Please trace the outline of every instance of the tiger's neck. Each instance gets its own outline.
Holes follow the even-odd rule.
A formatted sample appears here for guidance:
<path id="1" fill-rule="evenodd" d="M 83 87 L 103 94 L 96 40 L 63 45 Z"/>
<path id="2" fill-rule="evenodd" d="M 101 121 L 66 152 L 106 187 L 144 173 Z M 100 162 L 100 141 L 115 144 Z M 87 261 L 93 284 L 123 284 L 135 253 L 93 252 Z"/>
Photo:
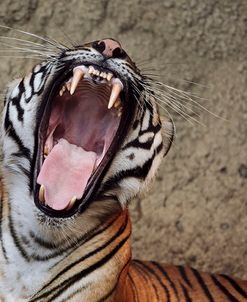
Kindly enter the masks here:
<path id="1" fill-rule="evenodd" d="M 1 200 L 0 255 L 0 275 L 4 276 L 0 283 L 0 298 L 3 297 L 8 301 L 55 301 L 56 297 L 64 296 L 65 301 L 69 301 L 70 289 L 71 285 L 78 287 L 78 291 L 71 301 L 81 301 L 82 296 L 85 301 L 93 301 L 103 298 L 110 301 L 115 301 L 114 296 L 117 288 L 126 275 L 131 257 L 130 241 L 131 227 L 130 218 L 127 210 L 123 211 L 110 220 L 104 222 L 89 234 L 77 238 L 77 242 L 72 243 L 67 241 L 60 242 L 60 244 L 55 245 L 42 239 L 42 234 L 38 237 L 36 233 L 27 228 L 23 228 L 21 224 L 22 218 L 22 213 L 16 213 L 14 208 L 10 206 L 9 199 L 3 190 L 3 195 Z M 25 224 L 25 216 L 23 220 Z"/>

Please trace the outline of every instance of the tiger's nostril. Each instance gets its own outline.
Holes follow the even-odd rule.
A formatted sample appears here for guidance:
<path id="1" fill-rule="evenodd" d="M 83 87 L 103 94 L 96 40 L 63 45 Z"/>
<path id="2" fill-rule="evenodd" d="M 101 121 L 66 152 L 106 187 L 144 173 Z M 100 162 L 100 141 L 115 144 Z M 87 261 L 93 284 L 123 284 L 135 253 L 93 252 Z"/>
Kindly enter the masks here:
<path id="1" fill-rule="evenodd" d="M 94 42 L 93 45 L 92 45 L 94 49 L 95 49 L 101 53 L 103 53 L 106 47 L 105 42 L 103 41 L 99 41 L 101 42 Z"/>
<path id="2" fill-rule="evenodd" d="M 118 47 L 114 49 L 112 53 L 112 57 L 115 58 L 124 58 L 126 55 L 126 53 L 122 48 Z"/>

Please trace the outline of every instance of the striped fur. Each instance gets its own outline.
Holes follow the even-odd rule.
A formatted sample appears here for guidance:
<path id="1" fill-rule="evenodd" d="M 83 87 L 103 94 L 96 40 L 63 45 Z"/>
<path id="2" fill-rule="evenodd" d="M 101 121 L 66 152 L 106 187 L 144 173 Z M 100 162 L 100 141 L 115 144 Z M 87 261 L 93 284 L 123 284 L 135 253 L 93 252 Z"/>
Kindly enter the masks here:
<path id="1" fill-rule="evenodd" d="M 155 89 L 151 89 L 133 62 L 128 58 L 108 58 L 108 67 L 128 81 L 130 90 L 137 104 L 134 118 L 129 126 L 128 133 L 114 157 L 98 189 L 97 199 L 92 201 L 84 211 L 69 218 L 56 218 L 48 217 L 35 206 L 33 182 L 34 174 L 34 165 L 37 149 L 37 132 L 42 100 L 48 95 L 54 80 L 69 67 L 88 62 L 99 65 L 103 59 L 101 54 L 89 44 L 82 46 L 71 49 L 62 48 L 43 62 L 34 67 L 30 74 L 10 84 L 7 91 L 3 116 L 2 138 L 3 160 L 1 187 L 0 218 L 0 299 L 5 302 L 18 301 L 40 302 L 115 301 L 171 301 L 247 301 L 246 283 L 226 276 L 201 273 L 189 268 L 166 266 L 153 262 L 132 261 L 130 241 L 131 225 L 127 205 L 132 198 L 148 187 L 164 155 L 168 152 L 173 138 L 174 126 L 170 120 L 163 120 L 162 126 L 158 112 Z"/>

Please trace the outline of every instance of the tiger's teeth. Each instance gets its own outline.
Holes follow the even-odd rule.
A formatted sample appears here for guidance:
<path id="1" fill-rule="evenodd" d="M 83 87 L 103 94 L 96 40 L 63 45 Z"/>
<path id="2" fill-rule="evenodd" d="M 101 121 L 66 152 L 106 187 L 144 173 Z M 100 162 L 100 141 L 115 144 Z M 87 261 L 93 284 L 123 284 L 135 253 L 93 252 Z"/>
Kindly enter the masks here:
<path id="1" fill-rule="evenodd" d="M 90 74 L 93 73 L 94 69 L 93 66 L 90 65 L 88 69 L 88 73 Z"/>
<path id="2" fill-rule="evenodd" d="M 62 96 L 63 94 L 66 90 L 66 89 L 65 85 L 63 85 L 59 92 L 59 95 Z"/>
<path id="3" fill-rule="evenodd" d="M 45 198 L 44 193 L 45 195 L 45 189 L 44 185 L 42 185 L 40 186 L 39 195 L 39 199 L 41 202 L 45 202 Z"/>
<path id="4" fill-rule="evenodd" d="M 123 88 L 123 84 L 119 81 L 121 80 L 116 79 L 113 84 L 111 93 L 108 105 L 108 109 L 111 109 L 114 104 L 117 100 L 120 93 Z"/>
<path id="5" fill-rule="evenodd" d="M 46 145 L 44 148 L 44 155 L 47 156 L 49 152 L 48 147 Z"/>
<path id="6" fill-rule="evenodd" d="M 68 91 L 70 91 L 71 87 L 71 82 L 68 82 L 65 84 Z"/>
<path id="7" fill-rule="evenodd" d="M 114 108 L 120 108 L 121 104 L 121 102 L 119 98 L 118 98 L 114 104 Z"/>
<path id="8" fill-rule="evenodd" d="M 75 196 L 73 196 L 70 201 L 68 207 L 71 208 L 75 203 L 77 199 L 77 197 Z"/>
<path id="9" fill-rule="evenodd" d="M 113 76 L 113 74 L 109 73 L 108 73 L 106 77 L 109 82 L 112 78 Z"/>
<path id="10" fill-rule="evenodd" d="M 79 82 L 84 75 L 85 74 L 85 70 L 81 70 L 83 69 L 79 67 L 75 67 L 73 71 L 73 77 L 71 82 L 70 93 L 72 96 L 75 91 Z"/>

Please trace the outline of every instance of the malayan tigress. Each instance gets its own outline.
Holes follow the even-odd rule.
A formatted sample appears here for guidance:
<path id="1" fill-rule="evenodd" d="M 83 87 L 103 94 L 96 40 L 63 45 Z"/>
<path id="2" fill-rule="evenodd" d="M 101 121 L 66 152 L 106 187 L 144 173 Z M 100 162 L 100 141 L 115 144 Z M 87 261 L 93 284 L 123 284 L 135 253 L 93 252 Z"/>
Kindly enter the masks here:
<path id="1" fill-rule="evenodd" d="M 105 301 L 151 302 L 160 301 L 180 302 L 227 301 L 247 301 L 247 282 L 224 275 L 202 273 L 188 267 L 164 265 L 154 262 L 131 260 L 131 247 L 130 243 L 131 223 L 126 204 L 149 185 L 163 157 L 170 148 L 174 133 L 174 124 L 169 118 L 161 120 L 156 103 L 157 91 L 151 80 L 142 73 L 116 40 L 108 38 L 70 48 L 60 45 L 51 40 L 46 40 L 46 59 L 34 67 L 30 73 L 8 85 L 6 93 L 2 127 L 2 151 L 3 155 L 1 187 L 0 230 L 0 297 L 3 302 L 24 301 L 34 302 Z"/>

